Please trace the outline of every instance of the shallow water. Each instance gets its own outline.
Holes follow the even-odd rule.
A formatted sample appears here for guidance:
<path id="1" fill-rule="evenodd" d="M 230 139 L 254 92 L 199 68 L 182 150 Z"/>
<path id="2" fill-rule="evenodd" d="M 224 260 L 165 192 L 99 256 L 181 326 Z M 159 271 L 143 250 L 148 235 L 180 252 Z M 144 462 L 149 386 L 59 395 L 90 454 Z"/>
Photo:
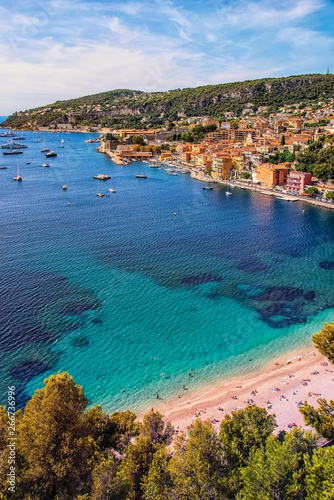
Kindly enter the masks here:
<path id="1" fill-rule="evenodd" d="M 157 393 L 165 399 L 175 396 L 184 383 L 191 389 L 226 376 L 253 371 L 275 356 L 310 342 L 310 335 L 333 317 L 334 299 L 334 212 L 301 203 L 292 203 L 236 188 L 229 197 L 224 186 L 215 186 L 212 191 L 201 190 L 203 185 L 186 175 L 168 176 L 164 171 L 145 167 L 148 179 L 136 179 L 138 163 L 123 167 L 114 165 L 108 158 L 96 152 L 96 144 L 84 144 L 90 134 L 25 134 L 28 147 L 22 155 L 0 158 L 0 164 L 10 168 L 0 171 L 0 252 L 0 347 L 2 354 L 0 392 L 4 403 L 7 384 L 20 388 L 20 405 L 24 403 L 46 376 L 65 369 L 82 385 L 89 400 L 109 411 L 128 408 L 136 410 L 152 405 Z M 111 183 L 92 179 L 98 173 L 108 173 L 117 192 L 105 198 L 95 197 L 98 190 L 107 194 Z M 42 145 L 56 151 L 59 156 L 47 160 L 51 168 L 41 168 L 44 156 L 40 151 Z M 23 182 L 13 182 L 19 163 Z M 58 148 L 62 137 L 65 142 L 65 148 Z M 67 192 L 60 189 L 65 181 L 68 187 Z M 194 377 L 187 376 L 192 368 Z"/>

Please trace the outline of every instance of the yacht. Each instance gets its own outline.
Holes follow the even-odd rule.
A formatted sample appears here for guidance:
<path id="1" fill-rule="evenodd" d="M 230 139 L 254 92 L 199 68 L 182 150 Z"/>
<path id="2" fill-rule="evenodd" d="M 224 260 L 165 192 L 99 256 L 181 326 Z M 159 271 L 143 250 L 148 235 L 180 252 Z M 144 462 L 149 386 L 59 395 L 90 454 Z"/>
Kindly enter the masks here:
<path id="1" fill-rule="evenodd" d="M 11 131 L 6 131 L 8 132 L 2 132 L 4 133 L 0 134 L 0 137 L 15 137 L 16 135 L 15 133 Z"/>
<path id="2" fill-rule="evenodd" d="M 19 154 L 23 154 L 23 151 L 15 150 L 10 150 L 12 151 L 3 152 L 4 155 L 10 155 Z"/>
<path id="3" fill-rule="evenodd" d="M 211 190 L 214 188 L 211 186 L 203 186 L 202 189 L 205 190 Z"/>
<path id="4" fill-rule="evenodd" d="M 48 167 L 51 166 L 47 163 L 44 163 L 40 166 L 44 167 Z"/>
<path id="5" fill-rule="evenodd" d="M 147 175 L 145 174 L 141 174 L 140 171 L 140 165 L 139 167 L 138 174 L 136 174 L 136 178 L 147 178 Z"/>
<path id="6" fill-rule="evenodd" d="M 228 196 L 232 195 L 232 193 L 228 191 L 225 192 L 226 196 Z"/>
<path id="7" fill-rule="evenodd" d="M 99 174 L 95 176 L 94 177 L 93 175 L 94 179 L 102 180 L 106 180 L 111 179 L 111 176 L 110 176 L 106 174 Z"/>
<path id="8" fill-rule="evenodd" d="M 0 146 L 2 147 L 0 148 L 5 149 L 11 149 L 9 150 L 19 149 L 28 148 L 28 146 L 12 141 L 8 143 Z"/>
<path id="9" fill-rule="evenodd" d="M 46 153 L 46 157 L 56 157 L 57 155 L 57 153 L 53 151 L 50 151 Z"/>

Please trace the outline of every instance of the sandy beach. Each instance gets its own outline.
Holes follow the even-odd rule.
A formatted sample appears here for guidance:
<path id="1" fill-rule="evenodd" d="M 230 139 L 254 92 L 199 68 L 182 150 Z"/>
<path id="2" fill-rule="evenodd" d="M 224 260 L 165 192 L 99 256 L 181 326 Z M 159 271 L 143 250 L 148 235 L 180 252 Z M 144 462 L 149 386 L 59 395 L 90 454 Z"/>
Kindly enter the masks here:
<path id="1" fill-rule="evenodd" d="M 218 428 L 223 417 L 237 409 L 245 408 L 251 403 L 267 409 L 268 413 L 276 415 L 277 431 L 291 429 L 293 425 L 306 427 L 298 407 L 306 400 L 312 406 L 317 406 L 317 398 L 322 397 L 328 400 L 334 398 L 334 366 L 312 346 L 310 347 L 291 352 L 272 361 L 260 371 L 242 377 L 223 380 L 215 385 L 204 387 L 196 391 L 189 392 L 185 389 L 180 389 L 180 397 L 166 402 L 162 401 L 157 403 L 154 408 L 162 413 L 165 421 L 171 421 L 175 428 L 180 431 L 187 431 L 187 427 L 197 418 L 208 419 Z M 138 419 L 143 419 L 141 414 Z"/>

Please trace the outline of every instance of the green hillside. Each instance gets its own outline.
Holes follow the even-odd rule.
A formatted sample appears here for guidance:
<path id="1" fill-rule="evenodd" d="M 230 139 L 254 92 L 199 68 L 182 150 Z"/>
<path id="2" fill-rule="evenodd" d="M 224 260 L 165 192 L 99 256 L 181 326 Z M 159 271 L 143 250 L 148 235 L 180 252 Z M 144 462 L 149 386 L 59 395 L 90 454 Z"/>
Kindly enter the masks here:
<path id="1" fill-rule="evenodd" d="M 315 74 L 277 78 L 269 78 L 247 81 L 180 89 L 163 92 L 144 92 L 124 89 L 120 89 L 49 104 L 42 108 L 37 108 L 15 113 L 4 122 L 3 127 L 30 128 L 53 125 L 60 123 L 71 123 L 75 125 L 95 125 L 100 124 L 104 126 L 121 127 L 158 126 L 164 124 L 165 120 L 176 120 L 185 117 L 209 115 L 215 117 L 222 117 L 226 111 L 231 111 L 240 116 L 244 108 L 250 108 L 256 111 L 259 106 L 269 106 L 268 112 L 276 112 L 279 106 L 302 103 L 307 104 L 334 97 L 334 75 L 330 74 L 326 75 Z"/>

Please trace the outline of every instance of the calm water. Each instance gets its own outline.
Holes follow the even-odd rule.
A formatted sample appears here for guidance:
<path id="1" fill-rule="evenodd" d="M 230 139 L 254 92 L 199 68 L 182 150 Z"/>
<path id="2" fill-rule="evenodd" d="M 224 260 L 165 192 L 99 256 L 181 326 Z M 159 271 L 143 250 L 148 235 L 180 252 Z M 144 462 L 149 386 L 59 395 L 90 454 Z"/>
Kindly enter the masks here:
<path id="1" fill-rule="evenodd" d="M 28 147 L 22 155 L 0 157 L 0 164 L 9 168 L 0 172 L 0 252 L 0 296 L 1 403 L 5 402 L 5 391 L 8 384 L 20 387 L 20 404 L 24 403 L 46 376 L 66 369 L 84 389 L 91 402 L 101 404 L 105 410 L 151 407 L 158 391 L 162 398 L 175 397 L 184 383 L 191 389 L 229 375 L 241 374 L 257 369 L 274 356 L 309 343 L 310 336 L 334 316 L 334 212 L 299 203 L 292 203 L 236 188 L 226 197 L 226 187 L 216 185 L 212 191 L 202 191 L 202 184 L 185 175 L 169 176 L 162 170 L 146 168 L 148 180 L 136 179 L 138 164 L 123 167 L 114 165 L 107 157 L 96 153 L 96 144 L 84 144 L 91 135 L 75 134 L 25 134 Z M 111 183 L 92 179 L 98 173 L 110 173 L 116 193 L 104 198 L 95 197 L 98 191 L 107 193 Z M 44 156 L 40 151 L 42 146 L 55 150 L 59 156 L 47 160 L 51 168 L 41 168 Z M 23 183 L 13 182 L 18 163 Z M 190 379 L 188 373 L 191 368 L 195 376 Z M 63 137 L 65 148 L 58 148 Z M 68 191 L 60 189 L 65 181 Z"/>

